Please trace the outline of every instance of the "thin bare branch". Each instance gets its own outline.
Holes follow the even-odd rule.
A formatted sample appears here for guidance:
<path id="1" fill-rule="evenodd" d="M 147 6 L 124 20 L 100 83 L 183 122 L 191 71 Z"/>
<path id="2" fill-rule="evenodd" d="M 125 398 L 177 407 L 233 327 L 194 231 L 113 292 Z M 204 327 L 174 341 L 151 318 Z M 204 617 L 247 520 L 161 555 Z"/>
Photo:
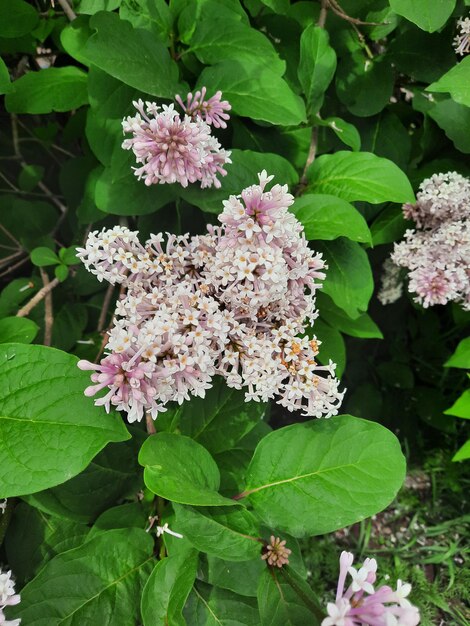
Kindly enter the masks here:
<path id="1" fill-rule="evenodd" d="M 67 17 L 70 21 L 73 21 L 77 16 L 70 5 L 67 0 L 57 0 L 62 9 Z"/>
<path id="2" fill-rule="evenodd" d="M 41 301 L 58 285 L 60 281 L 56 277 L 52 281 L 48 282 L 48 284 L 43 286 L 29 301 L 26 305 L 19 310 L 16 316 L 20 317 L 24 317 L 28 315 L 33 308 Z"/>
<path id="3" fill-rule="evenodd" d="M 112 298 L 114 291 L 114 285 L 110 284 L 107 289 L 104 299 L 98 322 L 97 331 L 102 332 L 105 327 L 106 318 L 107 314 Z"/>
<path id="4" fill-rule="evenodd" d="M 51 289 L 50 288 L 45 295 L 45 312 L 44 321 L 45 323 L 43 344 L 46 346 L 50 346 L 52 341 L 53 311 L 52 296 Z M 50 284 L 48 276 L 46 272 L 43 268 L 40 268 L 40 272 L 43 283 L 43 289 L 47 290 L 47 289 Z"/>

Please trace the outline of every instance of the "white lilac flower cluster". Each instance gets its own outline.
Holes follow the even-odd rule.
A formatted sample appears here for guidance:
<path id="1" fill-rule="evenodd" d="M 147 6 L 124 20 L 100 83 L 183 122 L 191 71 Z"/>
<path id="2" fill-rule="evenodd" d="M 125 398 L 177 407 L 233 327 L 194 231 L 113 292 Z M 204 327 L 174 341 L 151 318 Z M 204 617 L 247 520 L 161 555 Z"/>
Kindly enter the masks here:
<path id="1" fill-rule="evenodd" d="M 146 185 L 172 183 L 178 183 L 185 187 L 190 183 L 199 182 L 202 188 L 222 185 L 216 175 L 226 176 L 224 165 L 231 162 L 230 152 L 223 149 L 218 141 L 211 133 L 211 125 L 217 128 L 225 128 L 231 106 L 228 102 L 221 100 L 222 92 L 218 92 L 208 100 L 205 100 L 206 90 L 204 87 L 202 91 L 187 95 L 186 106 L 178 95 L 176 99 L 183 109 L 185 114 L 181 117 L 172 104 L 159 107 L 156 103 L 139 101 L 133 102 L 138 114 L 124 118 L 122 125 L 124 133 L 131 133 L 132 137 L 124 140 L 122 147 L 127 150 L 132 150 L 140 167 L 134 168 L 136 177 L 144 179 Z"/>
<path id="2" fill-rule="evenodd" d="M 0 570 L 0 626 L 17 626 L 21 623 L 21 619 L 7 620 L 4 614 L 4 609 L 8 606 L 12 606 L 18 604 L 21 599 L 20 595 L 15 593 L 14 583 L 11 577 L 12 573 L 11 571 L 4 572 Z"/>
<path id="3" fill-rule="evenodd" d="M 181 403 L 192 395 L 204 397 L 215 375 L 223 376 L 230 387 L 244 390 L 246 400 L 265 401 L 274 398 L 290 411 L 302 409 L 305 415 L 318 417 L 336 415 L 344 393 L 339 391 L 334 362 L 322 367 L 317 363 L 318 341 L 305 336 L 306 327 L 317 317 L 314 294 L 324 276 L 324 260 L 307 246 L 302 227 L 288 210 L 294 199 L 285 186 L 275 185 L 267 192 L 266 187 L 273 177 L 262 171 L 258 183 L 225 201 L 219 227 L 208 226 L 206 234 L 198 236 L 153 235 L 142 246 L 136 233 L 122 227 L 90 233 L 84 249 L 78 249 L 78 256 L 98 279 L 121 285 L 125 292 L 117 305 L 114 325 L 109 334 L 105 358 L 98 365 L 84 361 L 79 362 L 80 369 L 95 370 L 91 377 L 94 384 L 84 391 L 89 397 L 106 388 L 108 393 L 94 402 L 109 409 L 112 405 L 127 412 L 129 421 L 139 421 L 148 412 L 154 419 L 170 400 Z"/>
<path id="4" fill-rule="evenodd" d="M 464 18 L 460 18 L 457 22 L 457 27 L 458 31 L 454 39 L 454 47 L 456 54 L 463 56 L 470 53 L 470 17 L 466 17 Z"/>
<path id="5" fill-rule="evenodd" d="M 461 303 L 465 310 L 470 310 L 470 180 L 454 172 L 443 174 L 436 174 L 422 183 L 418 192 L 416 204 L 405 204 L 403 210 L 405 217 L 415 221 L 418 229 L 406 230 L 404 241 L 395 245 L 391 258 L 397 266 L 408 268 L 409 291 L 416 294 L 415 301 L 426 307 L 451 301 Z"/>
<path id="6" fill-rule="evenodd" d="M 411 590 L 411 585 L 398 580 L 396 590 L 384 585 L 375 590 L 374 585 L 376 579 L 377 563 L 375 559 L 366 558 L 361 568 L 358 570 L 352 566 L 354 559 L 353 553 L 342 552 L 340 559 L 340 569 L 335 603 L 328 603 L 327 608 L 328 616 L 322 622 L 322 626 L 416 626 L 420 621 L 419 610 L 408 601 L 407 597 Z M 348 573 L 351 579 L 350 584 L 345 591 L 345 584 Z"/>

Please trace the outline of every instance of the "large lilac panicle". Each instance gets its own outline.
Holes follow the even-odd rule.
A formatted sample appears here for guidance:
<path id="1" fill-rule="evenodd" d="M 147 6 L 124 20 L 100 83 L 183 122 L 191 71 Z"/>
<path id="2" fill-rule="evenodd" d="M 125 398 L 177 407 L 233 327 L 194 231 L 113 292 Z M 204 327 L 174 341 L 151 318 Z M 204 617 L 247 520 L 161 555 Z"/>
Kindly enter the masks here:
<path id="1" fill-rule="evenodd" d="M 328 616 L 322 622 L 322 626 L 416 626 L 420 621 L 419 610 L 406 599 L 411 590 L 411 585 L 398 580 L 396 591 L 386 585 L 375 589 L 377 565 L 375 559 L 366 559 L 359 571 L 352 566 L 354 559 L 353 553 L 343 552 L 340 557 L 340 569 L 335 603 L 328 603 L 327 608 Z M 347 588 L 346 581 L 349 574 L 351 581 Z"/>
<path id="2" fill-rule="evenodd" d="M 6 572 L 0 570 L 0 626 L 17 626 L 21 623 L 21 619 L 7 620 L 3 610 L 9 606 L 13 606 L 19 603 L 21 599 L 20 595 L 15 593 L 14 583 L 11 570 Z"/>
<path id="3" fill-rule="evenodd" d="M 315 292 L 324 276 L 322 257 L 309 249 L 300 225 L 288 209 L 293 200 L 286 187 L 276 185 L 268 192 L 265 185 L 272 179 L 264 172 L 259 175 L 260 183 L 244 190 L 239 197 L 232 196 L 226 204 L 218 227 L 208 226 L 206 234 L 195 237 L 154 234 L 142 245 L 134 232 L 122 227 L 90 233 L 85 249 L 79 249 L 79 256 L 91 272 L 126 290 L 117 303 L 113 327 L 110 331 L 104 359 L 98 364 L 80 361 L 79 368 L 94 371 L 87 396 L 106 391 L 96 402 L 108 410 L 113 406 L 127 411 L 130 421 L 141 420 L 146 412 L 155 418 L 169 401 L 183 402 L 193 395 L 203 397 L 215 374 L 223 376 L 229 386 L 244 390 L 246 400 L 266 401 L 273 398 L 290 410 L 301 410 L 307 415 L 318 417 L 336 415 L 343 396 L 334 374 L 335 364 L 319 365 L 317 359 L 319 341 L 305 337 L 306 325 L 316 319 Z"/>
<path id="4" fill-rule="evenodd" d="M 179 183 L 182 187 L 187 187 L 189 183 L 200 182 L 202 187 L 221 186 L 216 174 L 226 175 L 225 164 L 230 162 L 230 152 L 222 149 L 219 143 L 211 134 L 210 126 L 199 117 L 192 118 L 186 114 L 182 119 L 172 105 L 159 107 L 156 103 L 139 101 L 133 103 L 137 111 L 136 115 L 125 118 L 122 123 L 124 133 L 131 133 L 132 137 L 124 140 L 122 147 L 127 150 L 132 150 L 140 167 L 135 168 L 135 174 L 139 179 L 143 178 L 146 185 Z"/>
<path id="5" fill-rule="evenodd" d="M 222 96 L 222 92 L 218 91 L 210 98 L 206 100 L 206 86 L 199 90 L 193 95 L 190 91 L 187 95 L 185 104 L 182 99 L 178 94 L 175 98 L 186 114 L 193 118 L 199 117 L 203 119 L 207 124 L 212 125 L 216 128 L 221 128 L 225 129 L 227 126 L 226 121 L 230 119 L 230 115 L 225 112 L 231 110 L 231 106 L 229 102 L 225 100 L 221 100 Z"/>

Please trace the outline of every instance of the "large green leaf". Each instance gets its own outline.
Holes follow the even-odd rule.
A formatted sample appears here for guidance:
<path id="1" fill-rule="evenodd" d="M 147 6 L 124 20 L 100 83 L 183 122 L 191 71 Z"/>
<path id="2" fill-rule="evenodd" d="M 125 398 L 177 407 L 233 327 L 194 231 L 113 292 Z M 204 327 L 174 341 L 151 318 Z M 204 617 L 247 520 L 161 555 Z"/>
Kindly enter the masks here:
<path id="1" fill-rule="evenodd" d="M 32 5 L 22 0 L 0 0 L 0 37 L 9 38 L 18 38 L 31 32 L 36 25 L 39 19 L 39 15 Z"/>
<path id="2" fill-rule="evenodd" d="M 431 84 L 426 90 L 433 92 L 449 93 L 454 101 L 465 106 L 470 106 L 470 56 L 466 56 L 463 60 L 452 68 L 437 81 Z"/>
<path id="3" fill-rule="evenodd" d="M 391 243 L 402 238 L 407 228 L 407 223 L 403 215 L 402 208 L 395 205 L 389 205 L 382 211 L 379 214 L 372 223 L 370 229 L 373 245 Z"/>
<path id="4" fill-rule="evenodd" d="M 298 68 L 298 76 L 305 95 L 307 112 L 311 114 L 317 113 L 323 104 L 324 94 L 330 83 L 334 75 L 336 68 L 336 54 L 333 48 L 329 44 L 329 37 L 327 31 L 319 26 L 309 25 L 302 34 L 300 44 L 300 60 Z"/>
<path id="5" fill-rule="evenodd" d="M 344 371 L 346 363 L 346 347 L 341 333 L 335 328 L 331 326 L 322 319 L 316 319 L 312 331 L 315 336 L 321 341 L 320 351 L 316 359 L 321 363 L 327 365 L 331 359 L 336 364 L 336 376 L 341 377 Z"/>
<path id="6" fill-rule="evenodd" d="M 88 373 L 78 370 L 76 357 L 51 348 L 18 344 L 2 344 L 0 348 L 0 364 L 3 382 L 0 392 L 0 403 L 2 407 L 0 418 L 0 434 L 4 443 L 0 449 L 0 463 L 3 475 L 0 488 L 0 496 L 5 497 L 32 493 L 59 484 L 79 473 L 108 442 L 127 440 L 130 434 L 117 414 L 106 414 L 103 408 L 95 407 L 90 399 L 85 397 L 83 391 L 89 383 Z"/>
<path id="7" fill-rule="evenodd" d="M 454 367 L 459 368 L 470 369 L 470 337 L 461 340 L 452 356 L 448 359 L 444 365 L 446 367 Z"/>
<path id="8" fill-rule="evenodd" d="M 459 461 L 466 460 L 470 458 L 470 439 L 468 439 L 463 445 L 455 454 L 452 459 L 453 462 Z"/>
<path id="9" fill-rule="evenodd" d="M 21 618 L 23 623 L 32 626 L 72 626 L 80 624 L 92 624 L 133 626 L 140 621 L 139 603 L 135 600 L 140 597 L 143 585 L 151 570 L 153 543 L 152 537 L 142 529 L 126 529 L 109 531 L 95 537 L 81 546 L 58 555 L 48 562 L 36 577 L 21 592 L 21 603 L 10 610 L 8 616 Z"/>
<path id="10" fill-rule="evenodd" d="M 466 419 L 470 419 L 470 389 L 467 389 L 454 403 L 451 407 L 443 412 L 446 414 L 455 416 L 460 417 Z"/>
<path id="11" fill-rule="evenodd" d="M 341 238 L 331 242 L 315 242 L 315 249 L 322 253 L 328 267 L 326 271 L 326 278 L 323 283 L 323 292 L 330 296 L 334 303 L 340 308 L 346 312 L 348 316 L 354 319 L 367 310 L 368 304 L 373 292 L 374 286 L 372 272 L 367 254 L 360 245 L 345 238 Z"/>
<path id="12" fill-rule="evenodd" d="M 371 239 L 369 229 L 365 220 L 353 205 L 336 196 L 321 194 L 306 194 L 297 198 L 291 209 L 304 228 L 307 239 L 331 240 L 344 236 L 354 241 L 370 243 Z"/>
<path id="13" fill-rule="evenodd" d="M 209 453 L 204 447 L 188 437 L 169 433 L 162 432 L 148 438 L 143 445 L 139 454 L 139 463 L 145 467 L 144 474 L 144 479 L 148 488 L 159 496 L 174 502 L 199 506 L 224 506 L 237 504 L 217 493 L 220 483 L 220 475 L 217 465 Z"/>
<path id="14" fill-rule="evenodd" d="M 189 626 L 260 626 L 258 607 L 255 599 L 236 594 L 228 590 L 215 587 L 198 582 L 189 597 L 188 602 L 184 610 L 184 615 Z"/>
<path id="15" fill-rule="evenodd" d="M 0 320 L 0 343 L 23 343 L 28 344 L 32 342 L 36 336 L 39 328 L 35 322 L 26 318 L 14 317 L 7 317 Z"/>
<path id="16" fill-rule="evenodd" d="M 266 568 L 266 562 L 260 558 L 260 553 L 256 558 L 250 561 L 227 561 L 207 554 L 207 566 L 202 562 L 202 567 L 204 576 L 203 580 L 208 583 L 234 592 L 238 594 L 250 597 L 256 597 L 258 582 L 261 574 Z"/>
<path id="17" fill-rule="evenodd" d="M 432 0 L 432 3 L 427 0 L 389 0 L 392 10 L 415 24 L 420 28 L 428 32 L 434 32 L 443 26 L 451 15 L 455 6 L 456 0 Z"/>
<path id="18" fill-rule="evenodd" d="M 259 59 L 253 58 L 246 59 L 242 58 L 222 61 L 211 67 L 206 67 L 201 74 L 198 81 L 199 87 L 205 85 L 210 93 L 221 90 L 224 96 L 231 103 L 234 114 L 284 126 L 297 125 L 305 121 L 306 115 L 304 104 L 301 98 L 293 92 L 287 83 L 273 70 L 262 63 Z"/>
<path id="19" fill-rule="evenodd" d="M 414 201 L 414 194 L 408 178 L 393 162 L 366 152 L 358 152 L 340 151 L 330 155 L 323 155 L 316 159 L 308 171 L 309 192 L 336 195 L 347 201 L 363 200 L 375 204 L 386 202 L 394 202 L 401 203 Z"/>
<path id="20" fill-rule="evenodd" d="M 44 114 L 45 113 L 70 111 L 88 103 L 87 84 L 87 74 L 76 67 L 52 67 L 35 72 L 29 72 L 13 83 L 13 89 L 5 96 L 5 104 L 8 111 L 14 113 Z"/>
<path id="21" fill-rule="evenodd" d="M 186 623 L 182 616 L 182 610 L 196 578 L 198 559 L 198 554 L 195 550 L 183 551 L 167 557 L 157 563 L 144 588 L 141 601 L 141 609 L 143 621 L 143 626 L 185 626 Z"/>
<path id="22" fill-rule="evenodd" d="M 470 136 L 466 133 L 462 133 L 462 128 L 467 128 L 470 124 L 470 107 L 463 104 L 459 104 L 449 97 L 438 101 L 436 99 L 427 112 L 427 113 L 445 133 L 448 138 L 452 141 L 457 149 L 465 153 L 470 153 Z"/>
<path id="23" fill-rule="evenodd" d="M 261 545 L 258 540 L 260 532 L 257 522 L 250 512 L 241 507 L 194 508 L 180 505 L 174 505 L 177 518 L 177 526 L 181 533 L 200 551 L 232 561 L 245 561 L 261 556 Z"/>
<path id="24" fill-rule="evenodd" d="M 354 319 L 346 315 L 343 310 L 339 308 L 333 303 L 329 297 L 320 292 L 317 294 L 317 305 L 323 319 L 329 324 L 343 333 L 351 336 L 365 339 L 368 338 L 383 339 L 383 335 L 377 325 L 368 314 L 364 314 Z M 316 321 L 314 325 L 314 331 L 316 328 Z"/>
<path id="25" fill-rule="evenodd" d="M 402 483 L 405 475 L 405 461 L 398 441 L 394 435 L 379 424 L 345 415 L 326 420 L 316 420 L 279 429 L 266 436 L 258 446 L 248 469 L 246 487 L 244 492 L 255 512 L 267 525 L 298 537 L 327 533 L 359 521 L 380 511 L 391 502 Z"/>

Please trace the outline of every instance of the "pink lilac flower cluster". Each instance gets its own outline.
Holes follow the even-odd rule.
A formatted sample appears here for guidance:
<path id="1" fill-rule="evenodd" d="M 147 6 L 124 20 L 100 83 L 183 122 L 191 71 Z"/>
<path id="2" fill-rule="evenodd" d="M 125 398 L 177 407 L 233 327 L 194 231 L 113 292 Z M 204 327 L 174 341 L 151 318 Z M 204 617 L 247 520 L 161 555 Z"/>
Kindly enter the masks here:
<path id="1" fill-rule="evenodd" d="M 362 567 L 358 570 L 352 566 L 354 559 L 353 554 L 343 551 L 340 557 L 340 569 L 335 603 L 327 603 L 328 616 L 322 622 L 322 626 L 416 626 L 420 621 L 419 610 L 406 599 L 411 590 L 411 585 L 398 580 L 396 590 L 384 585 L 375 590 L 374 585 L 376 579 L 377 563 L 375 559 L 365 559 Z M 348 573 L 351 579 L 350 585 L 345 589 L 345 585 Z"/>
<path id="2" fill-rule="evenodd" d="M 211 133 L 211 126 L 226 128 L 225 120 L 230 118 L 225 111 L 231 108 L 227 101 L 221 101 L 222 94 L 218 91 L 209 101 L 204 101 L 205 87 L 203 93 L 197 92 L 194 98 L 188 93 L 188 106 L 184 106 L 179 96 L 176 97 L 186 113 L 181 117 L 172 104 L 159 106 L 153 102 L 134 101 L 133 104 L 137 111 L 136 115 L 125 118 L 122 123 L 124 133 L 131 133 L 132 137 L 124 140 L 122 147 L 127 150 L 132 150 L 140 167 L 135 168 L 135 174 L 139 179 L 143 178 L 146 185 L 179 183 L 185 188 L 190 183 L 199 182 L 202 188 L 222 186 L 216 175 L 226 176 L 225 164 L 231 163 L 230 152 L 223 149 L 218 141 Z"/>
<path id="3" fill-rule="evenodd" d="M 470 180 L 454 172 L 432 176 L 421 184 L 415 205 L 407 204 L 403 206 L 404 216 L 415 221 L 418 229 L 406 231 L 404 241 L 396 244 L 391 259 L 397 265 L 408 269 L 409 291 L 416 294 L 415 301 L 427 307 L 452 301 L 461 303 L 465 310 L 470 310 Z"/>
<path id="4" fill-rule="evenodd" d="M 15 593 L 14 583 L 11 577 L 12 573 L 11 571 L 3 572 L 0 569 L 0 626 L 17 626 L 21 623 L 21 619 L 7 620 L 4 614 L 4 609 L 8 606 L 12 606 L 18 604 L 21 599 L 20 595 Z"/>
<path id="5" fill-rule="evenodd" d="M 454 47 L 456 54 L 463 56 L 470 53 L 470 16 L 465 18 L 460 18 L 457 22 L 457 27 L 458 31 L 454 39 Z"/>
<path id="6" fill-rule="evenodd" d="M 140 421 L 146 412 L 155 419 L 169 401 L 181 403 L 192 395 L 203 397 L 215 375 L 223 376 L 230 387 L 244 390 L 246 400 L 266 401 L 274 398 L 289 410 L 303 410 L 305 415 L 320 417 L 337 414 L 344 392 L 339 392 L 334 363 L 321 366 L 317 363 L 319 340 L 305 336 L 306 327 L 316 319 L 315 294 L 325 270 L 323 259 L 308 247 L 301 226 L 287 208 L 294 202 L 286 186 L 274 185 L 269 192 L 265 188 L 272 178 L 261 172 L 258 183 L 225 201 L 219 227 L 207 226 L 207 234 L 196 236 L 152 235 L 142 246 L 136 233 L 122 227 L 90 233 L 85 248 L 77 251 L 89 272 L 126 290 L 117 305 L 114 326 L 110 331 L 104 359 L 98 365 L 84 361 L 79 362 L 80 369 L 93 370 L 92 385 L 84 392 L 90 396 L 104 389 L 108 391 L 95 402 L 108 408 L 112 405 L 127 412 L 129 421 Z"/>

